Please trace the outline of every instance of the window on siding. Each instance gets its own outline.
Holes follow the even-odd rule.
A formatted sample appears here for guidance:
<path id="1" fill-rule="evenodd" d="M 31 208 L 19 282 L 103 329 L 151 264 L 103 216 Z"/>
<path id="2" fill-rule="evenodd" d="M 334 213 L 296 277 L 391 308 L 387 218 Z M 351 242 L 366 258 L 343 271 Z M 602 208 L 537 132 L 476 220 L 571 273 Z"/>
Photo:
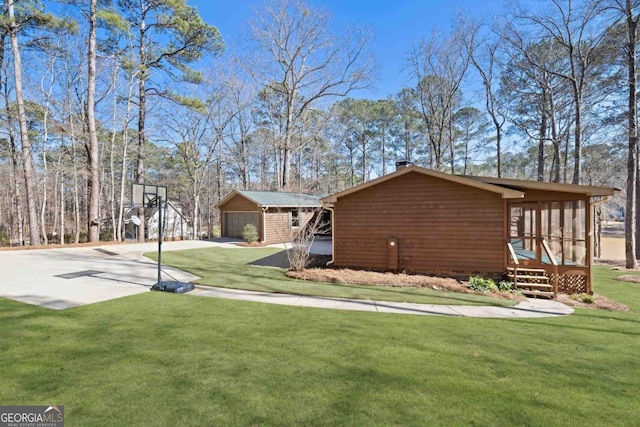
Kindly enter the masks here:
<path id="1" fill-rule="evenodd" d="M 299 227 L 299 211 L 297 210 L 292 210 L 290 213 L 290 228 L 295 228 Z"/>

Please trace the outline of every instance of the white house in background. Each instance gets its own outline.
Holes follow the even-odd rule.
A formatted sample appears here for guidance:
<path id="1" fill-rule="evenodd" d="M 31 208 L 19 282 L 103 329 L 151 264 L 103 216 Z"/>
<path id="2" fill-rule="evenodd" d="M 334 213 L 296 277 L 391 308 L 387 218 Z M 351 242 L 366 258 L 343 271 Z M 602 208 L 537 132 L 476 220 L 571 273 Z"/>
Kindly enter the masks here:
<path id="1" fill-rule="evenodd" d="M 193 228 L 191 222 L 182 212 L 182 206 L 176 202 L 168 201 L 162 211 L 163 227 L 163 240 L 188 240 L 193 239 Z M 145 208 L 145 223 L 146 239 L 154 240 L 158 240 L 158 207 L 152 208 Z M 129 209 L 125 214 L 125 234 L 126 238 L 136 239 L 137 228 L 131 219 L 132 215 L 137 215 L 137 209 Z"/>

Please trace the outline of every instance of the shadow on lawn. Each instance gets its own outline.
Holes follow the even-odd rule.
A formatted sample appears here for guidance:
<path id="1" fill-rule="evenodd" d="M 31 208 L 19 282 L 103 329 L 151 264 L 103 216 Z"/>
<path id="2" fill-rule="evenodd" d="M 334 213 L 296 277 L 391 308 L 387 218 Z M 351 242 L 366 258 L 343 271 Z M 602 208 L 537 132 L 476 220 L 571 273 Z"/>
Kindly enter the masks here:
<path id="1" fill-rule="evenodd" d="M 247 263 L 247 265 L 270 267 L 289 268 L 289 262 L 286 251 L 281 251 L 271 255 L 255 260 L 251 262 Z"/>
<path id="2" fill-rule="evenodd" d="M 537 320 L 530 319 L 526 320 L 522 319 L 504 319 L 505 321 L 516 322 L 519 324 L 528 324 L 536 326 L 540 326 L 540 321 L 544 321 L 545 326 L 556 328 L 585 331 L 600 332 L 612 333 L 633 336 L 640 336 L 640 328 L 638 331 L 618 330 L 604 327 L 600 328 L 592 326 L 584 326 L 584 322 L 580 326 L 564 323 L 545 321 L 551 319 L 535 319 Z M 566 318 L 584 317 L 597 320 L 606 321 L 614 320 L 615 321 L 630 322 L 636 324 L 640 324 L 640 320 L 626 319 L 615 317 L 605 317 L 573 312 L 574 313 Z M 560 318 L 556 317 L 554 320 Z"/>

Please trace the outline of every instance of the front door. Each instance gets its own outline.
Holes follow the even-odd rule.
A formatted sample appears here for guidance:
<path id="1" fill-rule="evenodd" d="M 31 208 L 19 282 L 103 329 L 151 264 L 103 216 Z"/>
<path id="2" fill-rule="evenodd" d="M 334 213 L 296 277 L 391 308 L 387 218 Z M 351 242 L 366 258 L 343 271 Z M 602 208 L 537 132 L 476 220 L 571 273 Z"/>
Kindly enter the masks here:
<path id="1" fill-rule="evenodd" d="M 538 203 L 511 203 L 509 206 L 509 241 L 513 247 L 515 253 L 518 258 L 519 264 L 525 266 L 539 266 L 541 261 L 540 255 L 539 234 L 539 208 Z"/>

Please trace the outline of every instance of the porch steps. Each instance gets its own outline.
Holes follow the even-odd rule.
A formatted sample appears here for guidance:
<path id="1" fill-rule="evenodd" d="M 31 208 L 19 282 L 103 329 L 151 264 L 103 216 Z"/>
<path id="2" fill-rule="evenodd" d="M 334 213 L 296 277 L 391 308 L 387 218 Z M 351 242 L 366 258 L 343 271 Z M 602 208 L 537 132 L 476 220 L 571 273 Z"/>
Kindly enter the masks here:
<path id="1" fill-rule="evenodd" d="M 550 284 L 550 280 L 544 269 L 522 268 L 517 268 L 517 275 L 516 273 L 516 268 L 508 267 L 506 277 L 510 282 L 515 283 L 515 287 L 524 295 L 528 297 L 539 298 L 537 297 L 548 298 L 554 298 L 553 286 Z"/>

